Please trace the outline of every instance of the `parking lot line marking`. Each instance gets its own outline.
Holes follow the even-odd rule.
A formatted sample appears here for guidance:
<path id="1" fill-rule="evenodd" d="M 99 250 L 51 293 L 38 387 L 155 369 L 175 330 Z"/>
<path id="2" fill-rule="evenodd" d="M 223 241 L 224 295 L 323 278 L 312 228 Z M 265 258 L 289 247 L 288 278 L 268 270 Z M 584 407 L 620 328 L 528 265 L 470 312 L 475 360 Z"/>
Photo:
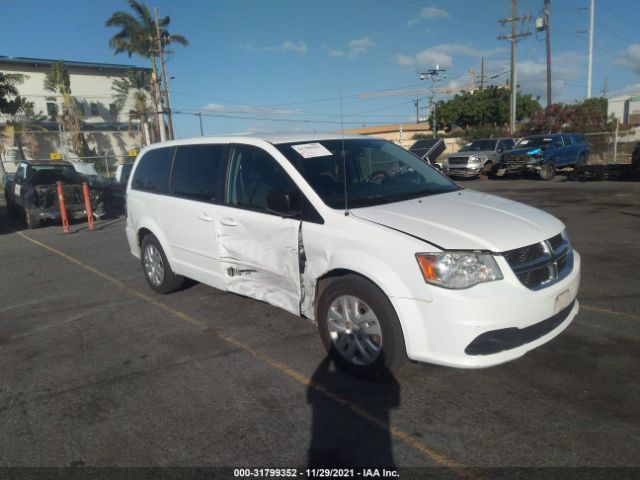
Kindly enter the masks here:
<path id="1" fill-rule="evenodd" d="M 339 395 L 330 391 L 320 383 L 313 382 L 307 377 L 275 359 L 232 337 L 218 333 L 217 337 L 238 349 L 246 352 L 294 380 L 317 391 L 342 406 L 348 409 L 364 420 L 386 431 L 391 435 L 438 464 L 448 468 L 463 478 L 475 480 L 479 477 L 459 463 L 434 450 L 408 433 L 391 425 Z M 63 252 L 40 241 L 14 230 L 22 238 L 72 263 L 129 292 L 138 298 L 157 307 L 190 324 L 204 331 L 210 329 L 206 324 L 143 293 L 128 288 L 119 280 Z"/>

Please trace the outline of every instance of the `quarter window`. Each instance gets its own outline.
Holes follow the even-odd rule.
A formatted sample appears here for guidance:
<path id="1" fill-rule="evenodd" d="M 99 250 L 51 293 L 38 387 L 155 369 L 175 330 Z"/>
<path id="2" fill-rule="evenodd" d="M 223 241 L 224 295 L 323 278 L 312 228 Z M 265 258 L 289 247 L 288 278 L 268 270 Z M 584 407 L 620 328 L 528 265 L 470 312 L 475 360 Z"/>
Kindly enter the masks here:
<path id="1" fill-rule="evenodd" d="M 227 185 L 226 203 L 234 206 L 267 212 L 267 194 L 274 189 L 287 189 L 293 191 L 298 189 L 281 166 L 266 152 L 256 147 L 243 145 L 233 147 L 231 152 Z"/>
<path id="2" fill-rule="evenodd" d="M 175 148 L 157 148 L 149 151 L 142 156 L 135 170 L 132 182 L 132 188 L 136 190 L 140 190 L 157 193 L 166 193 L 168 189 L 169 174 L 173 155 Z"/>
<path id="3" fill-rule="evenodd" d="M 205 202 L 214 202 L 222 197 L 223 182 L 226 163 L 224 155 L 225 151 L 225 145 L 191 145 L 178 147 L 175 158 L 172 176 L 172 193 L 177 196 Z"/>

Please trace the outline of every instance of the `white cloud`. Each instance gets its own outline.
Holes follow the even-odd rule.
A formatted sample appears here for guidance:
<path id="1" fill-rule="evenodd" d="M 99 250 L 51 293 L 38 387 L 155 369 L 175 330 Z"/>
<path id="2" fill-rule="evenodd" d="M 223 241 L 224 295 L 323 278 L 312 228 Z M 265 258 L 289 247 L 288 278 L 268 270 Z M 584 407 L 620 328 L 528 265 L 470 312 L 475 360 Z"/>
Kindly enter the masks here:
<path id="1" fill-rule="evenodd" d="M 257 46 L 253 44 L 240 44 L 238 47 L 251 53 L 257 53 L 264 52 L 273 53 L 290 52 L 302 54 L 308 52 L 308 47 L 304 41 L 293 41 L 287 40 L 282 43 L 277 45 Z"/>
<path id="2" fill-rule="evenodd" d="M 499 47 L 491 49 L 480 49 L 470 46 L 462 44 L 444 44 L 426 49 L 414 55 L 397 54 L 394 62 L 403 67 L 408 68 L 415 72 L 421 69 L 432 68 L 437 64 L 440 68 L 449 69 L 454 65 L 453 56 L 484 57 L 490 57 L 496 54 L 504 51 L 504 47 Z"/>
<path id="3" fill-rule="evenodd" d="M 640 44 L 633 44 L 628 46 L 623 56 L 619 57 L 616 61 L 616 64 L 623 66 L 630 69 L 635 73 L 640 74 Z"/>
<path id="4" fill-rule="evenodd" d="M 417 17 L 411 19 L 407 22 L 407 26 L 413 27 L 421 23 L 421 20 L 428 19 L 426 20 L 434 19 L 445 18 L 449 17 L 449 12 L 445 10 L 435 6 L 422 7 Z"/>
<path id="5" fill-rule="evenodd" d="M 364 36 L 350 41 L 345 49 L 340 50 L 334 49 L 329 49 L 328 54 L 333 57 L 353 59 L 356 58 L 367 51 L 367 50 L 376 46 L 375 42 L 368 36 Z"/>
<path id="6" fill-rule="evenodd" d="M 552 85 L 553 103 L 569 100 L 564 97 L 567 86 L 576 86 L 568 84 L 584 77 L 584 68 L 585 54 L 570 51 L 557 54 L 552 56 Z M 546 98 L 546 61 L 543 57 L 538 59 L 519 61 L 517 67 L 517 82 L 520 86 L 519 91 L 524 94 L 531 94 L 534 98 L 539 97 L 544 105 Z M 494 61 L 486 63 L 485 67 L 490 76 L 495 72 L 506 72 L 493 82 L 503 84 L 509 79 L 510 66 L 508 60 L 503 61 Z"/>
<path id="7" fill-rule="evenodd" d="M 636 94 L 640 93 L 640 83 L 636 83 L 634 84 L 630 84 L 623 87 L 614 91 L 612 91 L 606 95 L 610 98 L 620 96 Z"/>
<path id="8" fill-rule="evenodd" d="M 291 51 L 297 53 L 306 53 L 308 49 L 306 43 L 302 41 L 296 42 L 289 41 L 285 41 L 282 45 L 282 50 L 287 51 Z"/>

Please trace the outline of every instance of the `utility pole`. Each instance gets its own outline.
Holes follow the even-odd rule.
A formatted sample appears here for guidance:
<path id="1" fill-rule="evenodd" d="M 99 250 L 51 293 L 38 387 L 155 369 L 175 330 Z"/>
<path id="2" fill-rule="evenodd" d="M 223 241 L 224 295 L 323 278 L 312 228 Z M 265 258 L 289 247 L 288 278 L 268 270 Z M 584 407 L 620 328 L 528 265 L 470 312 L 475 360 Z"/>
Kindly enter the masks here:
<path id="1" fill-rule="evenodd" d="M 515 134 L 516 113 L 517 83 L 516 45 L 518 38 L 531 35 L 531 32 L 517 32 L 516 27 L 516 23 L 530 20 L 532 16 L 517 16 L 517 0 L 512 0 L 512 16 L 509 18 L 498 19 L 498 23 L 502 24 L 511 23 L 511 35 L 499 35 L 498 40 L 509 40 L 511 43 L 511 77 L 510 81 L 511 91 L 510 120 L 510 130 L 511 136 Z"/>
<path id="2" fill-rule="evenodd" d="M 546 46 L 547 76 L 547 106 L 552 105 L 552 85 L 551 62 L 551 53 L 550 30 L 550 0 L 544 0 L 544 18 L 546 37 Z"/>
<path id="3" fill-rule="evenodd" d="M 589 39 L 588 67 L 587 88 L 587 98 L 591 98 L 592 84 L 592 74 L 593 52 L 594 21 L 594 16 L 595 0 L 591 0 L 590 5 L 590 16 Z"/>
<path id="4" fill-rule="evenodd" d="M 416 108 L 416 124 L 418 124 L 420 123 L 419 106 L 420 101 L 421 100 L 418 99 L 414 100 L 414 105 Z"/>
<path id="5" fill-rule="evenodd" d="M 608 90 L 608 78 L 606 77 L 605 76 L 603 88 L 601 91 L 602 95 L 603 98 L 607 98 Z"/>
<path id="6" fill-rule="evenodd" d="M 203 129 L 202 116 L 202 112 L 198 112 L 197 114 L 199 118 L 200 134 L 200 136 L 204 136 Z"/>
<path id="7" fill-rule="evenodd" d="M 174 135 L 170 103 L 167 76 L 166 71 L 166 67 L 164 59 L 164 48 L 162 44 L 161 34 L 159 22 L 158 7 L 154 7 L 154 11 L 156 31 L 156 40 L 157 40 L 159 56 L 161 67 L 163 90 L 160 91 L 161 98 L 166 99 L 166 110 L 168 121 L 169 139 L 173 141 Z M 162 118 L 164 119 L 164 107 L 163 110 L 163 114 Z M 162 102 L 163 106 L 164 102 Z"/>
<path id="8" fill-rule="evenodd" d="M 484 89 L 484 77 L 485 79 L 484 70 L 484 57 L 481 57 L 481 66 L 480 85 L 480 91 L 482 92 Z"/>

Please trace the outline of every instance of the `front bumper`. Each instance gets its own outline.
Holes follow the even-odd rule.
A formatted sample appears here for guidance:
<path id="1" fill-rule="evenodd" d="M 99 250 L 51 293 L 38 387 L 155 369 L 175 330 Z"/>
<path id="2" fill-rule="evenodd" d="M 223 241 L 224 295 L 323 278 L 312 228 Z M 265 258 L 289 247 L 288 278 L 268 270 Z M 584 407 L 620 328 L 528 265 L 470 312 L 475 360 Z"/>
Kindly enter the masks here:
<path id="1" fill-rule="evenodd" d="M 66 205 L 65 207 L 67 214 L 68 218 L 77 220 L 79 219 L 86 218 L 86 211 L 84 205 Z M 40 219 L 45 220 L 52 220 L 56 221 L 61 219 L 61 213 L 59 207 L 51 207 L 53 208 L 40 209 L 38 213 Z"/>
<path id="2" fill-rule="evenodd" d="M 504 276 L 503 280 L 483 284 L 464 290 L 450 290 L 434 287 L 429 289 L 434 299 L 430 302 L 414 299 L 391 297 L 391 301 L 398 315 L 403 329 L 408 357 L 413 360 L 460 368 L 476 368 L 489 367 L 513 360 L 553 339 L 569 325 L 579 310 L 577 295 L 580 283 L 580 255 L 574 251 L 574 268 L 568 276 L 558 283 L 537 291 L 530 290 L 520 283 L 503 259 L 498 260 Z"/>
<path id="3" fill-rule="evenodd" d="M 504 162 L 497 165 L 495 169 L 496 176 L 501 176 L 506 174 L 527 172 L 536 173 L 540 171 L 540 163 L 504 163 Z"/>
<path id="4" fill-rule="evenodd" d="M 451 166 L 445 166 L 443 170 L 445 174 L 450 176 L 469 177 L 475 177 L 481 175 L 483 166 L 479 164 L 471 164 L 473 165 Z"/>

